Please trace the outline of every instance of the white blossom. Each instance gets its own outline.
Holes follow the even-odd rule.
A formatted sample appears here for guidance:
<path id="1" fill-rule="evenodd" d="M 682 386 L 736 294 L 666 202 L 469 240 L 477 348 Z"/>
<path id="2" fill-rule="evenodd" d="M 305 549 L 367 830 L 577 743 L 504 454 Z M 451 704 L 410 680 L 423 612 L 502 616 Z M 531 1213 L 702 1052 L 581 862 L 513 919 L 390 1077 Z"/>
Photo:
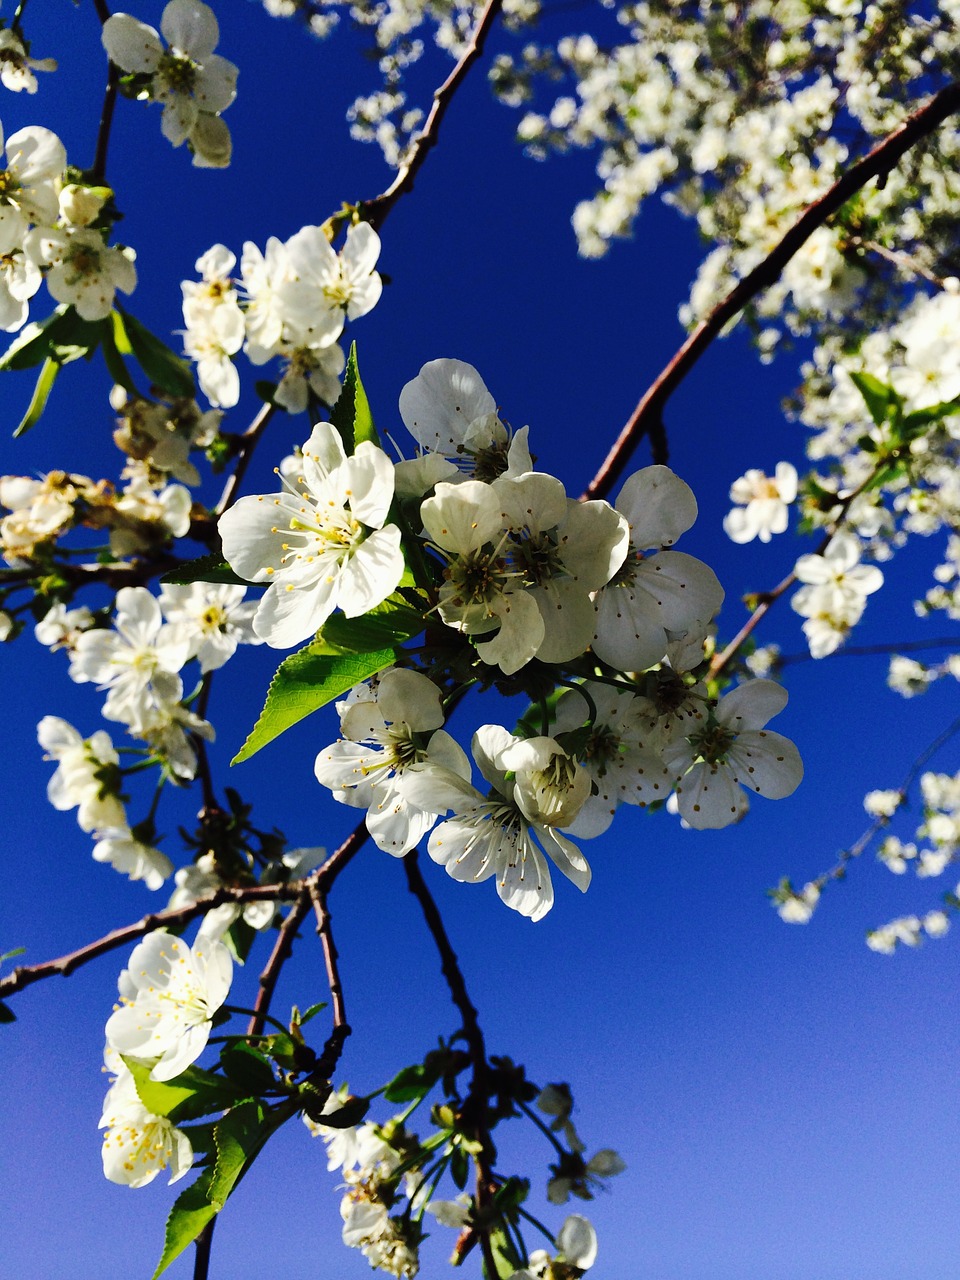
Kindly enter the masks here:
<path id="1" fill-rule="evenodd" d="M 187 1174 L 193 1164 L 193 1151 L 188 1136 L 168 1119 L 151 1114 L 140 1101 L 132 1075 L 124 1068 L 106 1095 L 99 1127 L 107 1129 L 102 1146 L 103 1169 L 106 1178 L 112 1182 L 137 1188 L 147 1185 L 162 1171 L 170 1170 L 169 1184 L 174 1183 Z"/>
<path id="2" fill-rule="evenodd" d="M 723 528 L 734 543 L 746 543 L 757 537 L 763 542 L 769 542 L 773 534 L 785 532 L 788 522 L 788 506 L 795 500 L 797 493 L 797 471 L 789 462 L 779 462 L 773 477 L 769 477 L 762 471 L 752 468 L 732 484 L 729 497 L 737 505 L 724 519 Z"/>
<path id="3" fill-rule="evenodd" d="M 370 442 L 362 442 L 352 456 L 346 456 L 340 437 L 331 423 L 318 423 L 302 450 L 302 473 L 292 481 L 284 478 L 285 490 L 281 494 L 244 497 L 220 518 L 219 527 L 226 557 L 235 570 L 250 581 L 270 584 L 258 607 L 253 628 L 271 647 L 286 648 L 312 635 L 338 607 L 350 618 L 367 612 L 394 592 L 404 569 L 399 527 L 386 522 L 393 495 L 393 468 L 385 454 Z"/>
<path id="4" fill-rule="evenodd" d="M 173 1079 L 198 1058 L 205 1048 L 212 1026 L 211 1019 L 226 999 L 231 984 L 232 964 L 228 950 L 220 941 L 199 938 L 193 947 L 161 929 L 146 936 L 132 952 L 128 969 L 121 974 L 120 988 L 123 999 L 106 1024 L 107 1043 L 124 1055 L 157 1060 L 151 1071 L 151 1079 L 162 1081 Z"/>

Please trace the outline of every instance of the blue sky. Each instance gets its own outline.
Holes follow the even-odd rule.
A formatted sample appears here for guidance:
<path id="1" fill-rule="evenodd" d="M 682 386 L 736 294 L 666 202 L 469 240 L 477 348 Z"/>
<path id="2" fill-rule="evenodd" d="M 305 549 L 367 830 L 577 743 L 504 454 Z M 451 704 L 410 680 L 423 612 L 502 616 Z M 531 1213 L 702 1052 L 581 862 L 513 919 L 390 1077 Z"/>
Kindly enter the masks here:
<path id="1" fill-rule="evenodd" d="M 898 784 L 915 755 L 952 719 L 952 688 L 906 703 L 884 688 L 885 659 L 844 657 L 789 668 L 790 704 L 773 726 L 796 740 L 807 767 L 805 783 L 787 802 L 757 802 L 744 824 L 720 833 L 686 832 L 666 816 L 623 812 L 606 837 L 585 845 L 595 878 L 585 898 L 561 882 L 552 914 L 535 926 L 506 910 L 489 886 L 459 886 L 424 860 L 492 1051 L 523 1061 L 534 1080 L 569 1080 L 587 1147 L 616 1146 L 629 1167 L 587 1210 L 601 1234 L 596 1280 L 946 1280 L 956 1275 L 954 1217 L 960 1129 L 955 1107 L 955 938 L 889 959 L 868 952 L 863 932 L 895 915 L 934 906 L 939 885 L 893 877 L 867 855 L 804 929 L 781 924 L 764 894 L 785 873 L 802 884 L 862 831 L 864 791 Z M 514 426 L 530 423 L 533 452 L 576 493 L 584 486 L 640 394 L 683 338 L 675 316 L 701 252 L 692 228 L 658 205 L 644 210 L 634 238 L 597 263 L 577 260 L 569 216 L 576 199 L 594 190 L 589 155 L 534 164 L 511 142 L 515 120 L 473 76 L 452 106 L 438 147 L 384 226 L 382 266 L 392 279 L 377 310 L 353 328 L 377 424 L 399 431 L 397 394 L 427 359 L 449 355 L 475 363 Z M 320 45 L 250 4 L 221 7 L 222 52 L 241 66 L 239 98 L 227 116 L 235 137 L 235 165 L 225 173 L 197 172 L 159 137 L 159 111 L 120 101 L 109 167 L 141 274 L 130 309 L 160 333 L 179 327 L 179 284 L 208 245 L 286 236 L 390 181 L 377 152 L 350 141 L 342 115 L 354 93 L 375 83 L 348 32 Z M 122 950 L 65 980 L 51 979 L 16 997 L 17 1026 L 6 1029 L 0 1199 L 6 1207 L 0 1274 L 42 1280 L 150 1274 L 173 1193 L 160 1180 L 136 1193 L 103 1180 L 99 1152 L 102 1031 L 126 954 Z M 101 725 L 97 693 L 66 680 L 66 662 L 25 638 L 8 650 L 6 733 L 0 739 L 7 788 L 0 950 L 25 944 L 29 963 L 61 953 L 164 900 L 89 860 L 90 840 L 43 798 L 49 771 L 34 738 L 42 714 L 61 714 L 88 735 Z M 710 561 L 728 591 L 722 626 L 728 636 L 743 620 L 738 596 L 778 582 L 802 548 L 788 538 L 737 549 L 721 531 L 729 484 L 748 467 L 803 460 L 801 429 L 785 420 L 778 403 L 796 382 L 796 352 L 763 368 L 739 334 L 714 347 L 667 409 L 672 464 L 699 496 L 700 519 L 681 547 Z M 432 946 L 395 862 L 370 846 L 355 860 L 330 899 L 353 1033 L 341 1073 L 358 1092 L 374 1088 L 457 1026 Z M 319 1145 L 293 1124 L 267 1150 L 217 1226 L 212 1277 L 367 1276 L 366 1260 L 339 1245 L 338 1192 Z M 337 735 L 334 714 L 319 713 L 227 778 L 227 765 L 257 713 L 276 653 L 242 652 L 213 688 L 216 774 L 254 801 L 262 826 L 281 825 L 293 844 L 337 845 L 352 827 L 352 812 L 331 803 L 312 778 L 314 754 Z M 39 122 L 60 130 L 72 161 L 91 158 L 102 82 L 97 25 L 90 7 L 33 1 L 34 52 L 62 61 L 35 98 L 3 96 L 4 131 Z M 26 439 L 4 443 L 2 471 L 25 474 L 54 467 L 115 476 L 105 373 L 96 366 L 66 370 L 42 422 Z M 885 566 L 889 587 L 870 602 L 858 642 L 881 643 L 944 633 L 912 616 L 934 549 L 926 544 Z M 276 1011 L 324 997 L 320 950 L 305 936 L 277 994 Z M 550 1151 L 533 1130 L 503 1131 L 501 1167 L 530 1174 L 541 1205 Z M 304 421 L 277 420 L 249 471 L 246 492 L 270 489 L 272 466 L 307 434 Z M 799 619 L 781 602 L 761 631 L 790 653 L 803 650 Z M 188 795 L 160 813 L 170 855 L 195 803 Z M 0 390 L 7 420 L 16 421 L 30 389 L 9 375 Z M 246 1003 L 267 950 L 261 942 L 233 997 Z M 498 710 L 467 705 L 457 727 L 464 737 Z M 443 1238 L 422 1267 L 429 1280 L 445 1272 Z M 225 425 L 241 430 L 257 408 L 251 394 Z M 949 747 L 935 767 L 957 767 Z M 159 4 L 136 7 L 155 22 Z M 185 1259 L 169 1275 L 193 1274 Z"/>

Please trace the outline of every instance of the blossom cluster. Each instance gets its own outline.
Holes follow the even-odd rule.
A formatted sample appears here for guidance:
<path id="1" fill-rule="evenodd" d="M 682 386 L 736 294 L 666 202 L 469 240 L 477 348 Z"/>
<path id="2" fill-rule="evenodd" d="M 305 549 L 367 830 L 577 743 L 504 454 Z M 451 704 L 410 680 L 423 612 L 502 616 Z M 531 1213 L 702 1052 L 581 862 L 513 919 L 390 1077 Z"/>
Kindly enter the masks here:
<path id="1" fill-rule="evenodd" d="M 188 355 L 196 364 L 199 384 L 212 405 L 227 408 L 236 404 L 241 390 L 234 358 L 242 349 L 256 367 L 278 356 L 283 362 L 282 374 L 271 399 L 292 414 L 304 411 L 311 396 L 328 405 L 336 400 L 346 359 L 338 341 L 346 322 L 367 314 L 378 302 L 383 284 L 375 268 L 380 252 L 380 239 L 368 222 L 349 226 L 341 252 L 334 251 L 324 227 L 306 226 L 284 242 L 272 236 L 263 252 L 250 241 L 244 246 L 238 279 L 231 276 L 237 258 L 224 245 L 215 245 L 196 261 L 201 280 L 183 282 L 184 347 Z"/>
<path id="2" fill-rule="evenodd" d="M 418 457 L 395 464 L 369 439 L 348 453 L 335 426 L 321 421 L 282 475 L 284 492 L 243 497 L 218 522 L 225 556 L 242 578 L 267 585 L 252 624 L 258 636 L 279 649 L 307 640 L 339 610 L 348 618 L 363 616 L 395 595 L 409 563 L 418 564 L 417 589 L 403 598 L 436 618 L 430 644 L 438 651 L 428 670 L 391 667 L 340 702 L 341 738 L 317 756 L 316 776 L 343 803 L 367 810 L 367 827 L 379 848 L 401 857 L 428 836 L 428 854 L 458 881 L 493 879 L 504 903 L 535 920 L 553 905 L 550 862 L 584 892 L 591 870 L 574 839 L 600 835 L 621 803 L 646 806 L 676 795 L 680 815 L 693 828 L 720 827 L 743 818 L 750 793 L 778 798 L 791 794 L 803 772 L 794 745 L 765 726 L 786 702 L 786 693 L 770 681 L 755 681 L 716 701 L 697 677 L 709 628 L 724 596 L 712 569 L 672 545 L 696 520 L 696 502 L 687 485 L 665 466 L 646 467 L 626 480 L 615 503 L 572 501 L 556 478 L 533 469 L 525 428 L 513 433 L 475 368 L 447 358 L 428 363 L 400 394 L 400 416 L 418 444 Z M 482 724 L 473 737 L 472 754 L 488 790 L 475 788 L 467 756 L 444 729 L 445 705 L 459 686 L 457 653 L 465 655 L 475 678 L 572 685 L 535 726 L 514 734 L 497 724 Z M 423 534 L 415 556 L 397 521 Z"/>

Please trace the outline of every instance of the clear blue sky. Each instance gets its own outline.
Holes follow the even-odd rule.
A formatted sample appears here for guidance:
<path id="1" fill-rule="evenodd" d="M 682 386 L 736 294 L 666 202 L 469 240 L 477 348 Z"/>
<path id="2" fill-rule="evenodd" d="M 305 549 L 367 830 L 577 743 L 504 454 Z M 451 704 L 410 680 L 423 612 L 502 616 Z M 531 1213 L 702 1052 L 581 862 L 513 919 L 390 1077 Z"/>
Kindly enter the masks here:
<path id="1" fill-rule="evenodd" d="M 595 875 L 586 897 L 561 882 L 552 914 L 534 926 L 503 908 L 490 887 L 459 886 L 424 861 L 493 1051 L 523 1061 L 536 1081 L 569 1080 L 578 1101 L 577 1124 L 589 1147 L 617 1146 L 629 1167 L 587 1211 L 601 1235 L 596 1280 L 953 1280 L 960 1121 L 956 1110 L 956 938 L 887 960 L 866 950 L 863 932 L 897 914 L 932 907 L 939 885 L 895 878 L 869 858 L 831 891 L 808 928 L 782 925 L 764 895 L 783 873 L 803 883 L 860 833 L 864 791 L 897 784 L 914 756 L 954 716 L 952 687 L 907 704 L 883 688 L 884 659 L 844 657 L 787 671 L 790 705 L 774 725 L 798 742 L 808 776 L 791 800 L 756 803 L 744 825 L 719 833 L 684 832 L 669 817 L 624 812 L 605 838 L 584 845 Z M 575 199 L 593 192 L 590 156 L 533 164 L 511 142 L 516 117 L 493 103 L 479 74 L 467 83 L 416 186 L 385 223 L 382 268 L 392 279 L 377 310 L 353 329 L 378 424 L 397 430 L 396 396 L 425 360 L 448 355 L 474 362 L 514 425 L 528 423 L 539 462 L 578 493 L 638 397 L 683 337 L 675 316 L 698 260 L 694 232 L 667 209 L 649 207 L 633 240 L 594 264 L 577 260 L 569 218 Z M 241 66 L 238 100 L 228 113 L 236 161 L 227 173 L 196 172 L 159 137 L 159 111 L 120 101 L 109 166 L 141 276 L 130 308 L 159 332 L 179 327 L 179 284 L 208 245 L 287 236 L 352 199 L 372 196 L 390 180 L 376 150 L 349 141 L 342 113 L 355 92 L 375 83 L 347 32 L 322 45 L 251 4 L 221 5 L 222 52 Z M 106 1082 L 99 1069 L 102 1035 L 126 952 L 117 952 L 66 980 L 52 979 L 16 997 L 17 1026 L 4 1029 L 4 1136 L 0 1166 L 0 1276 L 44 1280 L 149 1276 L 172 1195 L 162 1179 L 135 1193 L 102 1179 L 97 1126 Z M 25 944 L 29 963 L 66 950 L 165 901 L 90 860 L 90 840 L 43 798 L 50 771 L 34 738 L 42 714 L 63 715 L 88 735 L 101 725 L 97 693 L 66 680 L 66 662 L 25 638 L 6 650 L 4 881 L 0 949 Z M 789 354 L 765 369 L 736 334 L 710 353 L 667 411 L 672 464 L 697 492 L 701 519 L 681 547 L 710 561 L 727 589 L 726 635 L 740 624 L 739 594 L 775 584 L 799 551 L 787 538 L 736 549 L 720 530 L 729 483 L 747 467 L 802 460 L 801 429 L 784 421 L 778 402 L 797 380 Z M 331 904 L 353 1032 L 341 1073 L 358 1092 L 374 1088 L 458 1025 L 430 942 L 395 861 L 367 847 L 338 883 Z M 269 1147 L 217 1226 L 212 1277 L 363 1278 L 366 1260 L 339 1245 L 338 1193 L 319 1146 L 294 1124 Z M 214 683 L 217 773 L 253 800 L 262 826 L 281 825 L 293 844 L 337 845 L 352 827 L 353 812 L 331 803 L 312 778 L 314 754 L 337 735 L 334 714 L 318 714 L 226 779 L 226 765 L 255 717 L 277 654 L 248 649 Z M 35 98 L 3 94 L 4 131 L 37 122 L 59 129 L 73 161 L 90 162 L 103 74 L 93 8 L 34 0 L 29 12 L 36 53 L 61 58 Z M 70 368 L 37 430 L 20 442 L 4 438 L 2 471 L 24 474 L 57 466 L 96 476 L 117 474 L 103 370 Z M 926 546 L 886 568 L 891 588 L 871 600 L 858 640 L 868 643 L 922 636 L 909 601 L 924 590 Z M 277 1011 L 325 996 L 320 950 L 306 936 L 276 1000 Z M 503 1168 L 529 1172 L 541 1201 L 549 1152 L 534 1132 L 503 1130 Z M 272 466 L 307 433 L 303 421 L 277 420 L 250 470 L 247 492 L 270 488 Z M 803 649 L 799 620 L 781 603 L 761 635 L 793 653 Z M 178 858 L 176 828 L 196 804 L 188 797 L 160 813 L 170 855 Z M 20 378 L 0 385 L 5 419 L 13 426 L 29 392 Z M 436 1280 L 453 1235 L 438 1227 L 421 1274 Z M 267 950 L 262 942 L 233 994 L 248 1003 Z M 249 397 L 225 424 L 241 430 L 257 406 Z M 174 1280 L 193 1274 L 190 1256 L 169 1271 Z M 460 725 L 468 736 L 479 713 L 466 707 Z M 937 767 L 957 767 L 949 749 Z M 153 2 L 136 13 L 157 20 Z"/>

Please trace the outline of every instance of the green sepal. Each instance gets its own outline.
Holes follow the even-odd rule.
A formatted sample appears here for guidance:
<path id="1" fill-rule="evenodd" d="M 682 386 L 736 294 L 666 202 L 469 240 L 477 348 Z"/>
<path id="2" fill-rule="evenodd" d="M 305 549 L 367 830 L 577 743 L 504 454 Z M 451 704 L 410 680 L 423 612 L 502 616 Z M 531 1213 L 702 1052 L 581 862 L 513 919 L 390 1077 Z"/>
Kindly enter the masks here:
<path id="1" fill-rule="evenodd" d="M 504 1226 L 498 1225 L 489 1230 L 488 1236 L 490 1251 L 496 1267 L 496 1275 L 490 1278 L 485 1262 L 483 1268 L 483 1275 L 489 1280 L 508 1280 L 524 1265 Z"/>
<path id="2" fill-rule="evenodd" d="M 173 1123 L 194 1119 L 227 1109 L 249 1095 L 229 1080 L 192 1065 L 171 1081 L 161 1082 L 150 1079 L 152 1063 L 123 1055 L 123 1061 L 130 1071 L 140 1100 L 145 1108 L 154 1115 L 169 1118 Z"/>
<path id="3" fill-rule="evenodd" d="M 397 650 L 392 646 L 361 653 L 333 652 L 329 644 L 321 640 L 312 642 L 282 662 L 271 681 L 261 713 L 241 749 L 230 763 L 237 764 L 247 760 L 296 723 L 394 662 Z"/>
<path id="4" fill-rule="evenodd" d="M 161 390 L 175 397 L 193 398 L 195 391 L 193 372 L 189 362 L 177 354 L 133 316 L 118 305 L 115 310 L 114 330 L 115 338 L 121 325 L 130 351 L 152 384 Z M 124 349 L 118 339 L 118 348 Z"/>
<path id="5" fill-rule="evenodd" d="M 357 361 L 356 344 L 352 343 L 346 367 L 342 390 L 330 414 L 331 421 L 341 437 L 347 454 L 352 455 L 359 444 L 368 441 L 379 447 L 379 441 L 368 400 L 360 378 Z"/>
<path id="6" fill-rule="evenodd" d="M 160 576 L 161 583 L 184 585 L 199 582 L 248 586 L 252 584 L 237 575 L 233 569 L 223 559 L 222 555 L 214 552 L 182 564 Z"/>
<path id="7" fill-rule="evenodd" d="M 244 1102 L 229 1113 L 213 1129 L 213 1140 L 216 1156 L 213 1166 L 203 1171 L 198 1179 L 181 1193 L 172 1208 L 166 1224 L 164 1248 L 152 1280 L 156 1280 L 169 1266 L 199 1235 L 202 1230 L 223 1207 L 226 1201 L 271 1135 L 291 1114 L 291 1110 L 280 1108 L 266 1114 L 260 1103 Z"/>

